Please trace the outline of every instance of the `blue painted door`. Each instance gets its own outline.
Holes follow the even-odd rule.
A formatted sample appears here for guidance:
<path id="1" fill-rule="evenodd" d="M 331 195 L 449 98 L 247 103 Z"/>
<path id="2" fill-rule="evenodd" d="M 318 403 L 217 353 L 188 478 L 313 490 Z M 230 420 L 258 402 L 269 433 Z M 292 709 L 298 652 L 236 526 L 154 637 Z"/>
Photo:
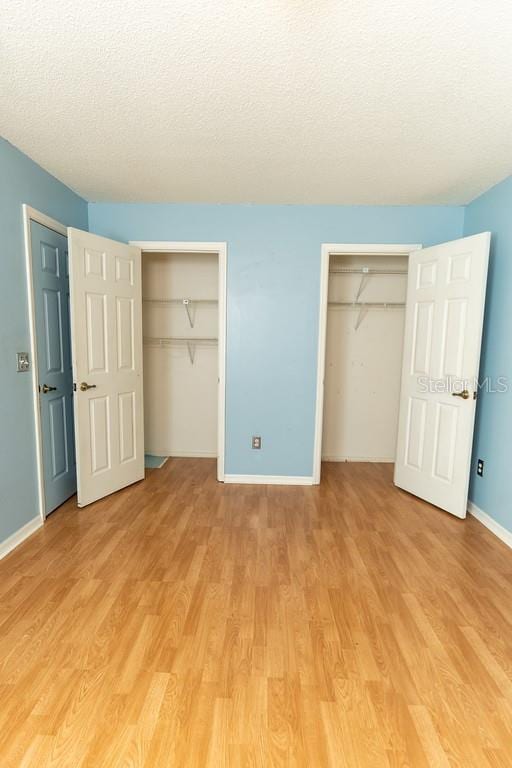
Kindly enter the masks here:
<path id="1" fill-rule="evenodd" d="M 76 492 L 76 468 L 73 417 L 73 387 L 70 336 L 68 251 L 67 238 L 37 223 L 31 221 L 31 238 L 36 334 L 39 400 L 42 436 L 45 511 L 47 515 Z"/>

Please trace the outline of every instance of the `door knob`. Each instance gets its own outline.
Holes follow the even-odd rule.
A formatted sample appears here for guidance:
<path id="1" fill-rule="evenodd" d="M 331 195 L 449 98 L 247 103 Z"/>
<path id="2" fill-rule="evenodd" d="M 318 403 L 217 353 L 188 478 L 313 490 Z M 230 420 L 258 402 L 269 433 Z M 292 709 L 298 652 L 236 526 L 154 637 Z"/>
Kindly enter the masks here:
<path id="1" fill-rule="evenodd" d="M 460 397 L 466 401 L 469 397 L 469 393 L 467 389 L 462 390 L 464 391 L 458 392 L 453 392 L 451 396 Z"/>
<path id="2" fill-rule="evenodd" d="M 85 382 L 82 382 L 80 385 L 80 390 L 83 391 L 87 391 L 87 390 L 92 388 L 96 388 L 96 385 L 90 385 Z"/>
<path id="3" fill-rule="evenodd" d="M 56 391 L 57 389 L 57 387 L 46 385 L 48 384 L 42 384 L 44 385 L 40 388 L 40 392 L 41 391 L 45 394 L 51 391 Z"/>

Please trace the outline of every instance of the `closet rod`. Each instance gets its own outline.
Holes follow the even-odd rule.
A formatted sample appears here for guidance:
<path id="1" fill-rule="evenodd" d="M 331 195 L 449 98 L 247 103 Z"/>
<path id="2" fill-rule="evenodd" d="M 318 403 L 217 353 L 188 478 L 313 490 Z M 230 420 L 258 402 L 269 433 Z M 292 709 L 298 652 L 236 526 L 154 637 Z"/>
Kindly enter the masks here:
<path id="1" fill-rule="evenodd" d="M 168 348 L 175 344 L 185 344 L 187 348 L 190 362 L 193 366 L 195 359 L 196 346 L 210 346 L 218 343 L 218 339 L 214 337 L 144 337 L 143 342 L 146 346 L 150 346 L 160 348 Z"/>
<path id="2" fill-rule="evenodd" d="M 163 306 L 171 304 L 182 305 L 186 305 L 187 303 L 200 304 L 218 304 L 218 300 L 212 299 L 177 298 L 168 299 L 158 298 L 149 298 L 143 297 L 143 303 L 147 303 L 152 304 Z"/>
<path id="3" fill-rule="evenodd" d="M 406 275 L 408 274 L 407 270 L 399 269 L 388 269 L 368 268 L 362 267 L 364 268 L 331 268 L 329 271 L 330 274 L 352 274 L 375 275 Z"/>
<path id="4" fill-rule="evenodd" d="M 175 343 L 207 344 L 214 344 L 218 342 L 217 337 L 144 337 L 143 341 L 145 345 L 165 346 L 169 346 Z"/>
<path id="5" fill-rule="evenodd" d="M 341 306 L 355 308 L 367 307 L 370 308 L 398 308 L 406 306 L 405 302 L 364 302 L 334 301 L 328 301 L 329 306 Z"/>

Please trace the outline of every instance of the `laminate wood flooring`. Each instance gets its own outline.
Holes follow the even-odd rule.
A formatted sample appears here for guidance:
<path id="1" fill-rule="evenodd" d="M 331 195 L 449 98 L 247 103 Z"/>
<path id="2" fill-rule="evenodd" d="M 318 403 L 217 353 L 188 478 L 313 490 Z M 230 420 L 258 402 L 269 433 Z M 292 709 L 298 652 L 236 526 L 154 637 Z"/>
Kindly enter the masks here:
<path id="1" fill-rule="evenodd" d="M 0 768 L 241 768 L 289 766 L 296 768 L 503 768 L 512 766 L 512 552 L 472 517 L 462 522 L 394 488 L 389 464 L 325 464 L 320 487 L 218 485 L 213 460 L 170 459 L 162 469 L 148 471 L 145 481 L 79 511 L 73 498 L 53 514 L 39 531 L 0 563 Z"/>

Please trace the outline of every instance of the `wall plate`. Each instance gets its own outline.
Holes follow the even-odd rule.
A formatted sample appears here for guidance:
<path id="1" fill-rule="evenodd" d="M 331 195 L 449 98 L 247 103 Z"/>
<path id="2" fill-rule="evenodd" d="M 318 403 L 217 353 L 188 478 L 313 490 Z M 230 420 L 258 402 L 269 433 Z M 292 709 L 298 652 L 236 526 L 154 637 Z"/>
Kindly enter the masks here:
<path id="1" fill-rule="evenodd" d="M 30 368 L 29 353 L 27 352 L 18 352 L 16 356 L 17 362 L 17 372 L 28 372 Z"/>

